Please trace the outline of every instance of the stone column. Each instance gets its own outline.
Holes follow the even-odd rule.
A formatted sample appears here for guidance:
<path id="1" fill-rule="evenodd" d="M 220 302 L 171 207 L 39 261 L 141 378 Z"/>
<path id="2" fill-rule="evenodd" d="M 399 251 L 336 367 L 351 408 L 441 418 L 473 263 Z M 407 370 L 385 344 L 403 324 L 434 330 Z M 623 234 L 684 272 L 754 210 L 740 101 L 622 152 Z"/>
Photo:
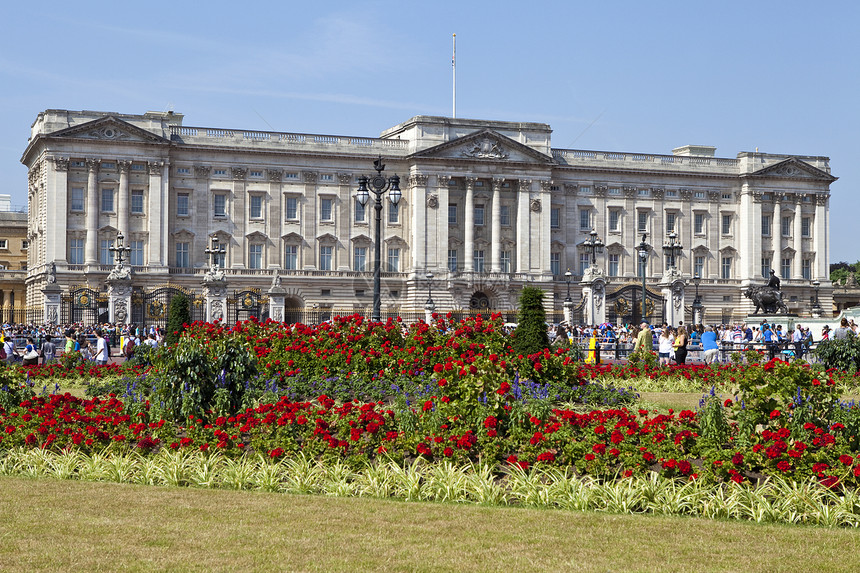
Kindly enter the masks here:
<path id="1" fill-rule="evenodd" d="M 782 218 L 781 205 L 782 195 L 774 192 L 774 207 L 772 235 L 772 246 L 773 254 L 771 263 L 774 270 L 779 269 L 781 274 L 782 236 Z M 790 278 L 788 277 L 780 277 L 783 278 Z"/>
<path id="2" fill-rule="evenodd" d="M 339 271 L 349 271 L 351 267 L 352 255 L 351 251 L 352 244 L 350 241 L 350 227 L 354 218 L 352 211 L 352 204 L 354 200 L 351 194 L 351 189 L 352 175 L 348 173 L 338 173 L 338 198 L 340 206 L 336 215 L 336 235 L 339 239 L 338 244 L 335 248 L 338 252 L 336 259 L 336 269 Z"/>
<path id="3" fill-rule="evenodd" d="M 167 220 L 168 215 L 162 182 L 162 172 L 163 162 L 159 161 L 148 162 L 149 190 L 149 210 L 147 216 L 149 223 L 149 266 L 166 266 L 168 261 L 167 252 L 168 245 Z"/>
<path id="4" fill-rule="evenodd" d="M 661 282 L 661 289 L 663 296 L 666 301 L 666 314 L 665 319 L 667 324 L 674 326 L 678 326 L 680 322 L 684 320 L 685 282 L 676 274 L 672 275 L 668 275 L 668 280 Z"/>
<path id="5" fill-rule="evenodd" d="M 754 243 L 754 237 L 757 227 L 754 217 L 756 211 L 753 205 L 753 192 L 748 183 L 744 183 L 740 195 L 740 207 L 738 215 L 739 219 L 736 223 L 734 228 L 735 234 L 738 238 L 737 249 L 740 260 L 736 263 L 737 275 L 746 286 L 755 276 Z"/>
<path id="6" fill-rule="evenodd" d="M 463 267 L 465 272 L 474 272 L 474 189 L 476 177 L 466 177 L 465 180 L 466 185 L 464 223 L 464 263 Z"/>
<path id="7" fill-rule="evenodd" d="M 302 173 L 304 185 L 302 208 L 300 215 L 302 233 L 304 240 L 300 246 L 301 251 L 300 258 L 303 263 L 303 270 L 316 270 L 319 253 L 319 244 L 314 238 L 319 235 L 317 224 L 320 216 L 317 201 L 316 184 L 318 176 L 317 172 L 306 171 Z M 366 214 L 372 239 L 376 240 L 372 231 L 375 223 L 374 198 L 371 194 L 371 199 L 367 204 Z M 371 268 L 374 263 L 369 259 Z"/>
<path id="8" fill-rule="evenodd" d="M 449 232 L 448 216 L 449 198 L 449 187 L 450 177 L 443 175 L 436 175 L 438 195 L 436 213 L 436 222 L 432 227 L 435 234 L 434 241 L 431 241 L 431 253 L 435 249 L 436 254 L 435 259 L 431 256 L 428 266 L 432 268 L 434 261 L 440 277 L 447 271 L 448 266 Z M 428 203 L 429 207 L 433 208 L 432 204 Z"/>
<path id="9" fill-rule="evenodd" d="M 108 279 L 109 313 L 109 319 L 111 323 L 124 324 L 128 323 L 130 316 L 132 288 L 132 283 L 129 277 L 126 279 Z"/>
<path id="10" fill-rule="evenodd" d="M 269 300 L 269 316 L 272 320 L 283 323 L 285 314 L 285 289 L 280 286 L 279 276 L 276 280 L 268 291 L 267 293 Z"/>
<path id="11" fill-rule="evenodd" d="M 504 178 L 493 178 L 492 183 L 491 231 L 491 272 L 496 273 L 501 273 L 501 267 L 501 191 Z"/>
<path id="12" fill-rule="evenodd" d="M 530 269 L 530 255 L 529 251 L 530 237 L 530 212 L 529 204 L 531 184 L 531 180 L 519 180 L 518 184 L 517 205 L 517 228 L 516 232 L 517 248 L 516 273 L 528 273 Z"/>
<path id="13" fill-rule="evenodd" d="M 430 247 L 430 225 L 429 218 L 436 214 L 428 209 L 430 203 L 427 191 L 428 176 L 424 174 L 413 174 L 407 179 L 411 195 L 412 222 L 411 231 L 412 240 L 411 249 L 412 266 L 407 270 L 411 273 L 426 272 L 422 269 L 429 269 Z M 438 197 L 434 202 L 438 206 Z M 400 213 L 405 218 L 405 214 Z"/>
<path id="14" fill-rule="evenodd" d="M 58 324 L 60 319 L 61 296 L 62 292 L 61 288 L 55 282 L 47 284 L 42 290 L 43 298 L 43 307 L 44 311 L 43 320 L 46 324 Z"/>
<path id="15" fill-rule="evenodd" d="M 86 224 L 85 265 L 97 265 L 99 261 L 98 258 L 98 238 L 99 204 L 97 177 L 101 159 L 88 158 L 86 161 L 88 170 Z"/>
<path id="16" fill-rule="evenodd" d="M 68 206 L 68 172 L 69 162 L 67 158 L 56 157 L 50 162 L 46 162 L 46 167 L 53 164 L 53 169 L 48 168 L 48 175 L 46 180 L 45 195 L 51 199 L 46 208 L 46 229 L 66 229 L 69 211 Z M 67 242 L 68 238 L 65 232 L 61 233 L 52 232 L 43 234 L 41 238 L 44 243 L 44 261 L 56 261 L 63 266 L 67 261 Z"/>
<path id="17" fill-rule="evenodd" d="M 813 250 L 816 254 L 813 277 L 813 279 L 826 280 L 829 278 L 828 258 L 829 254 L 829 246 L 827 243 L 828 232 L 827 225 L 827 211 L 826 207 L 828 199 L 828 195 L 820 194 L 814 197 L 816 205 L 815 210 L 813 245 Z"/>
<path id="18" fill-rule="evenodd" d="M 605 299 L 605 280 L 603 277 L 594 275 L 588 273 L 583 277 L 582 286 L 583 297 L 585 298 L 585 314 L 584 319 L 587 325 L 598 325 L 604 323 L 606 318 Z"/>
<path id="19" fill-rule="evenodd" d="M 552 240 L 551 233 L 551 192 L 552 182 L 548 180 L 540 181 L 540 200 L 537 206 L 537 211 L 533 208 L 532 210 L 539 213 L 540 231 L 539 256 L 538 254 L 539 267 L 538 272 L 547 277 L 551 276 L 551 244 Z M 599 202 L 605 205 L 605 201 Z"/>
<path id="20" fill-rule="evenodd" d="M 129 194 L 129 172 L 131 161 L 122 160 L 117 162 L 118 167 L 120 171 L 120 176 L 117 203 L 117 230 L 121 233 L 128 239 L 129 235 L 129 203 L 130 199 Z"/>
<path id="21" fill-rule="evenodd" d="M 222 321 L 226 320 L 227 304 L 227 283 L 226 279 L 222 278 L 221 279 L 211 280 L 204 279 L 203 286 L 204 295 L 206 302 L 206 321 L 211 322 Z"/>
<path id="22" fill-rule="evenodd" d="M 803 277 L 802 270 L 803 253 L 802 242 L 802 194 L 795 195 L 795 206 L 793 240 L 793 247 L 795 251 L 795 258 L 793 262 L 793 274 L 795 278 L 800 279 Z"/>

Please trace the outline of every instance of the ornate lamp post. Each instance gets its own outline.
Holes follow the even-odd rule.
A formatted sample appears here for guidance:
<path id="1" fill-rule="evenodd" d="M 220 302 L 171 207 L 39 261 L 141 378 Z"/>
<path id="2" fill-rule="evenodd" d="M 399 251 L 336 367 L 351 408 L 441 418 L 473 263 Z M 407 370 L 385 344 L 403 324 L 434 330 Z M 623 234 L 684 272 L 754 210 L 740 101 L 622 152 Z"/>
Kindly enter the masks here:
<path id="1" fill-rule="evenodd" d="M 596 254 L 602 253 L 604 245 L 601 239 L 599 239 L 596 230 L 592 229 L 590 233 L 590 238 L 586 240 L 583 244 L 591 249 L 591 265 L 596 267 Z"/>
<path id="2" fill-rule="evenodd" d="M 224 245 L 220 245 L 218 238 L 213 236 L 211 239 L 210 245 L 204 249 L 204 252 L 208 257 L 210 265 L 210 273 L 216 273 L 218 268 L 220 267 L 219 260 L 226 253 L 226 249 Z"/>
<path id="3" fill-rule="evenodd" d="M 374 162 L 374 168 L 377 172 L 376 176 L 367 177 L 363 175 L 359 177 L 358 182 L 357 199 L 362 206 L 366 206 L 370 198 L 369 193 L 374 194 L 375 204 L 374 269 L 374 282 L 372 320 L 377 322 L 381 320 L 381 230 L 382 198 L 385 192 L 389 190 L 389 199 L 396 208 L 402 196 L 399 186 L 400 178 L 396 174 L 388 178 L 381 175 L 385 168 L 381 156 Z"/>
<path id="4" fill-rule="evenodd" d="M 568 268 L 565 274 L 565 281 L 567 285 L 567 294 L 565 302 L 572 302 L 571 294 L 570 293 L 570 289 L 572 274 L 569 268 Z"/>
<path id="5" fill-rule="evenodd" d="M 820 281 L 814 280 L 812 283 L 815 292 L 814 296 L 813 309 L 812 311 L 813 317 L 818 318 L 821 316 L 822 312 L 819 297 Z"/>
<path id="6" fill-rule="evenodd" d="M 425 322 L 429 325 L 432 321 L 432 315 L 435 310 L 435 304 L 432 298 L 432 280 L 434 276 L 429 270 L 424 277 L 427 279 L 428 297 L 427 301 L 424 306 L 425 312 Z"/>
<path id="7" fill-rule="evenodd" d="M 124 258 L 128 258 L 130 254 L 131 248 L 127 246 L 124 246 L 124 235 L 120 232 L 118 232 L 114 246 L 108 248 L 108 250 L 114 253 L 115 262 L 114 263 L 116 268 L 121 269 L 123 268 Z"/>
<path id="8" fill-rule="evenodd" d="M 563 306 L 564 314 L 564 318 L 567 323 L 572 326 L 572 317 L 573 301 L 570 293 L 570 289 L 572 274 L 569 267 L 565 273 L 565 280 L 567 287 L 567 295 L 564 301 Z"/>
<path id="9" fill-rule="evenodd" d="M 646 287 L 646 262 L 648 255 L 648 250 L 650 246 L 646 241 L 647 233 L 643 233 L 641 242 L 637 247 L 642 275 L 642 321 L 644 321 L 646 316 L 646 298 L 647 294 Z"/>
<path id="10" fill-rule="evenodd" d="M 697 272 L 692 279 L 695 286 L 695 297 L 692 305 L 693 313 L 693 324 L 697 325 L 702 323 L 703 307 L 698 290 L 701 280 L 701 278 Z"/>
<path id="11" fill-rule="evenodd" d="M 667 270 L 672 271 L 677 271 L 677 258 L 679 257 L 682 250 L 682 246 L 675 231 L 669 233 L 667 241 L 663 246 L 664 253 L 667 257 L 668 263 Z"/>

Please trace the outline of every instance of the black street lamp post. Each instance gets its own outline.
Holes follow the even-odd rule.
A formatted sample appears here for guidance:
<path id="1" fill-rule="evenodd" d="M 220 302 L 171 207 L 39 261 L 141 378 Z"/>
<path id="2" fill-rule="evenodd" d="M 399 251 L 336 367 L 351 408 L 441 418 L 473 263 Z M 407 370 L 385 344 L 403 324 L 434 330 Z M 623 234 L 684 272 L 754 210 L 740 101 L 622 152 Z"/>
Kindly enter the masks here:
<path id="1" fill-rule="evenodd" d="M 572 302 L 571 294 L 570 293 L 570 289 L 572 274 L 569 268 L 568 268 L 565 274 L 565 279 L 567 286 L 567 296 L 565 300 L 565 302 Z"/>
<path id="2" fill-rule="evenodd" d="M 219 260 L 221 256 L 225 255 L 226 249 L 224 245 L 220 245 L 217 237 L 213 236 L 211 239 L 210 246 L 205 247 L 204 252 L 208 256 L 211 271 L 214 272 L 220 265 Z"/>
<path id="3" fill-rule="evenodd" d="M 699 294 L 699 287 L 701 280 L 701 278 L 697 272 L 692 279 L 695 286 L 695 297 L 692 305 L 693 311 L 693 324 L 696 325 L 702 323 L 703 306 Z"/>
<path id="4" fill-rule="evenodd" d="M 598 238 L 598 233 L 593 228 L 590 233 L 590 239 L 588 239 L 583 243 L 585 247 L 590 247 L 591 251 L 591 262 L 592 266 L 596 265 L 596 254 L 601 253 L 604 245 L 601 239 Z"/>
<path id="5" fill-rule="evenodd" d="M 435 310 L 435 304 L 432 298 L 432 280 L 434 276 L 431 272 L 427 272 L 425 276 L 427 280 L 428 294 L 428 299 L 425 305 L 425 308 L 431 311 Z"/>
<path id="6" fill-rule="evenodd" d="M 124 246 L 124 235 L 120 232 L 117 233 L 115 245 L 108 248 L 110 252 L 114 253 L 115 257 L 114 265 L 122 270 L 124 264 L 124 260 L 129 257 L 131 249 L 129 246 Z"/>
<path id="7" fill-rule="evenodd" d="M 647 233 L 643 233 L 641 242 L 637 247 L 642 275 L 642 321 L 645 321 L 646 317 L 646 299 L 647 295 L 646 286 L 646 262 L 650 245 L 646 241 Z"/>
<path id="8" fill-rule="evenodd" d="M 374 168 L 378 174 L 374 176 L 368 177 L 363 175 L 358 178 L 359 186 L 357 192 L 357 199 L 362 206 L 366 206 L 370 198 L 369 193 L 374 194 L 375 204 L 374 269 L 374 280 L 372 320 L 377 322 L 381 321 L 381 219 L 383 207 L 382 198 L 385 192 L 389 190 L 389 199 L 396 209 L 402 195 L 399 185 L 401 179 L 396 174 L 387 178 L 381 174 L 385 168 L 381 156 L 374 163 Z"/>
<path id="9" fill-rule="evenodd" d="M 814 296 L 813 311 L 813 315 L 817 317 L 821 317 L 821 309 L 819 296 L 820 282 L 821 281 L 815 280 L 812 283 L 815 292 Z"/>
<path id="10" fill-rule="evenodd" d="M 682 250 L 682 246 L 675 231 L 670 231 L 667 242 L 663 245 L 663 249 L 668 261 L 667 270 L 677 270 L 677 258 L 679 257 Z"/>

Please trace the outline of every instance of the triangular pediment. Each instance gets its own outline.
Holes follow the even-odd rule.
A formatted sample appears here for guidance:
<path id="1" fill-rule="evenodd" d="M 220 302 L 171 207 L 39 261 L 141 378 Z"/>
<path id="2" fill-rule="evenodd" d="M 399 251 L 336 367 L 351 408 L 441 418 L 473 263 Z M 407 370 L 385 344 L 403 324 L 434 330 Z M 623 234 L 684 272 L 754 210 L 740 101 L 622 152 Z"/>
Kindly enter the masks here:
<path id="1" fill-rule="evenodd" d="M 177 240 L 184 241 L 191 240 L 195 237 L 195 233 L 187 229 L 183 228 L 171 234 Z"/>
<path id="2" fill-rule="evenodd" d="M 246 234 L 246 239 L 249 241 L 258 242 L 267 241 L 268 239 L 267 235 L 259 231 L 255 231 L 250 233 Z"/>
<path id="3" fill-rule="evenodd" d="M 482 162 L 504 162 L 537 163 L 546 165 L 555 163 L 551 157 L 490 129 L 484 129 L 460 138 L 431 147 L 414 154 L 413 158 L 436 158 L 449 160 L 454 159 Z"/>
<path id="4" fill-rule="evenodd" d="M 364 234 L 360 234 L 351 238 L 351 241 L 358 245 L 365 244 L 372 244 L 372 239 L 368 236 Z"/>
<path id="5" fill-rule="evenodd" d="M 282 236 L 281 239 L 285 242 L 295 243 L 299 243 L 299 244 L 303 243 L 303 237 L 297 233 L 293 232 L 290 232 Z"/>
<path id="6" fill-rule="evenodd" d="M 330 233 L 325 233 L 316 237 L 317 241 L 323 244 L 334 244 L 338 243 L 338 239 Z"/>
<path id="7" fill-rule="evenodd" d="M 56 137 L 95 140 L 129 142 L 164 143 L 168 144 L 169 140 L 153 133 L 110 115 L 96 120 L 67 128 L 48 134 L 51 139 Z"/>
<path id="8" fill-rule="evenodd" d="M 828 173 L 809 164 L 797 158 L 790 158 L 773 165 L 762 169 L 751 174 L 750 177 L 762 177 L 792 179 L 800 179 L 832 182 L 838 179 Z"/>

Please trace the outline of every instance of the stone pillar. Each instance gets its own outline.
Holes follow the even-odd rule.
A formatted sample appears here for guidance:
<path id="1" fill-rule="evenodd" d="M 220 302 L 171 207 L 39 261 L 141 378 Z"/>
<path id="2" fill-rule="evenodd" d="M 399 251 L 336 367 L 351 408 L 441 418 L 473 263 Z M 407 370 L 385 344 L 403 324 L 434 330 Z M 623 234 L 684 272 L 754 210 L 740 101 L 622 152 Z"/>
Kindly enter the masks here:
<path id="1" fill-rule="evenodd" d="M 130 199 L 129 182 L 129 172 L 131 161 L 117 161 L 120 175 L 117 204 L 117 230 L 127 238 L 129 237 L 129 203 Z"/>
<path id="2" fill-rule="evenodd" d="M 827 243 L 828 232 L 826 215 L 827 195 L 819 194 L 814 197 L 816 206 L 815 207 L 814 229 L 813 240 L 813 251 L 816 257 L 812 279 L 825 280 L 829 279 L 829 263 L 828 259 L 829 253 L 829 246 Z"/>
<path id="3" fill-rule="evenodd" d="M 474 272 L 474 189 L 476 178 L 472 177 L 465 177 L 466 186 L 465 201 L 464 224 L 464 263 L 463 267 L 465 272 Z"/>
<path id="4" fill-rule="evenodd" d="M 565 300 L 563 304 L 563 310 L 564 320 L 568 325 L 572 325 L 573 322 L 572 317 L 573 308 L 574 304 L 572 300 Z"/>
<path id="5" fill-rule="evenodd" d="M 530 215 L 529 204 L 531 184 L 531 180 L 519 180 L 518 184 L 517 205 L 516 215 L 517 219 L 517 227 L 516 231 L 517 249 L 516 272 L 521 273 L 528 273 L 530 269 L 530 255 L 529 246 L 531 241 L 530 236 Z"/>
<path id="6" fill-rule="evenodd" d="M 90 158 L 86 160 L 88 171 L 86 218 L 85 265 L 97 265 L 99 261 L 98 258 L 98 233 L 99 211 L 98 184 L 97 179 L 100 162 L 100 159 Z"/>
<path id="7" fill-rule="evenodd" d="M 227 282 L 225 278 L 210 280 L 204 279 L 203 288 L 204 295 L 206 302 L 206 322 L 226 321 L 227 307 Z"/>
<path id="8" fill-rule="evenodd" d="M 793 274 L 796 279 L 803 279 L 802 268 L 803 261 L 802 236 L 802 195 L 799 194 L 795 196 L 795 208 L 793 238 L 793 247 L 795 251 L 795 257 L 793 263 Z"/>
<path id="9" fill-rule="evenodd" d="M 431 203 L 438 207 L 438 197 L 433 198 L 432 202 L 428 196 L 427 189 L 428 176 L 424 174 L 412 174 L 408 180 L 412 204 L 411 230 L 412 242 L 411 248 L 412 264 L 408 270 L 413 273 L 429 268 L 430 248 L 430 225 L 429 218 L 436 214 L 430 207 Z M 401 213 L 404 218 L 402 225 L 406 223 L 405 213 Z"/>
<path id="10" fill-rule="evenodd" d="M 61 296 L 62 292 L 61 288 L 55 282 L 47 284 L 42 290 L 43 298 L 43 307 L 44 311 L 43 320 L 46 324 L 58 324 L 60 319 Z"/>
<path id="11" fill-rule="evenodd" d="M 52 198 L 46 211 L 46 229 L 67 229 L 67 220 L 69 212 L 68 203 L 68 174 L 69 160 L 65 158 L 54 158 L 45 165 L 53 165 L 53 170 L 49 169 L 45 190 L 46 196 Z M 45 261 L 56 261 L 62 264 L 67 262 L 67 244 L 68 238 L 66 233 L 51 232 L 43 234 L 41 238 L 44 242 L 44 251 L 43 255 Z"/>
<path id="12" fill-rule="evenodd" d="M 424 305 L 425 317 L 425 323 L 429 325 L 434 321 L 432 316 L 436 308 L 434 303 L 428 299 L 427 303 Z"/>
<path id="13" fill-rule="evenodd" d="M 109 315 L 110 322 L 120 324 L 127 324 L 130 318 L 131 301 L 132 291 L 132 283 L 129 277 L 120 279 L 108 279 Z"/>
<path id="14" fill-rule="evenodd" d="M 587 325 L 599 325 L 605 322 L 606 314 L 605 303 L 605 279 L 595 273 L 586 273 L 583 278 L 582 284 L 582 290 L 585 301 L 585 314 L 584 319 Z M 572 302 L 571 304 L 571 315 L 572 313 Z"/>
<path id="15" fill-rule="evenodd" d="M 685 288 L 685 281 L 676 274 L 670 274 L 665 281 L 661 283 L 661 288 L 664 299 L 666 302 L 666 313 L 665 320 L 667 324 L 677 327 L 684 318 Z"/>
<path id="16" fill-rule="evenodd" d="M 435 216 L 435 224 L 431 224 L 431 232 L 435 233 L 430 241 L 431 254 L 428 263 L 428 268 L 432 269 L 436 267 L 439 271 L 435 273 L 441 276 L 448 270 L 449 232 L 448 213 L 449 205 L 449 188 L 450 176 L 436 175 L 438 197 L 436 201 Z M 433 210 L 433 204 L 428 202 L 428 206 Z"/>
<path id="17" fill-rule="evenodd" d="M 285 311 L 285 296 L 286 292 L 284 288 L 280 286 L 279 278 L 276 274 L 276 281 L 268 291 L 267 293 L 269 300 L 269 316 L 273 321 L 282 322 L 284 321 Z"/>
<path id="18" fill-rule="evenodd" d="M 501 265 L 501 191 L 504 178 L 493 178 L 492 183 L 491 229 L 491 272 L 498 273 L 502 272 Z"/>
<path id="19" fill-rule="evenodd" d="M 167 220 L 168 216 L 162 181 L 162 172 L 163 162 L 157 161 L 148 163 L 149 193 L 149 209 L 147 218 L 149 222 L 148 244 L 149 248 L 149 266 L 166 266 L 169 259 L 167 255 L 168 234 L 167 229 Z"/>
<path id="20" fill-rule="evenodd" d="M 782 220 L 781 203 L 782 195 L 774 192 L 774 208 L 772 236 L 772 246 L 773 254 L 771 263 L 774 270 L 778 269 L 781 274 L 782 242 Z M 789 277 L 780 277 L 784 279 Z"/>

